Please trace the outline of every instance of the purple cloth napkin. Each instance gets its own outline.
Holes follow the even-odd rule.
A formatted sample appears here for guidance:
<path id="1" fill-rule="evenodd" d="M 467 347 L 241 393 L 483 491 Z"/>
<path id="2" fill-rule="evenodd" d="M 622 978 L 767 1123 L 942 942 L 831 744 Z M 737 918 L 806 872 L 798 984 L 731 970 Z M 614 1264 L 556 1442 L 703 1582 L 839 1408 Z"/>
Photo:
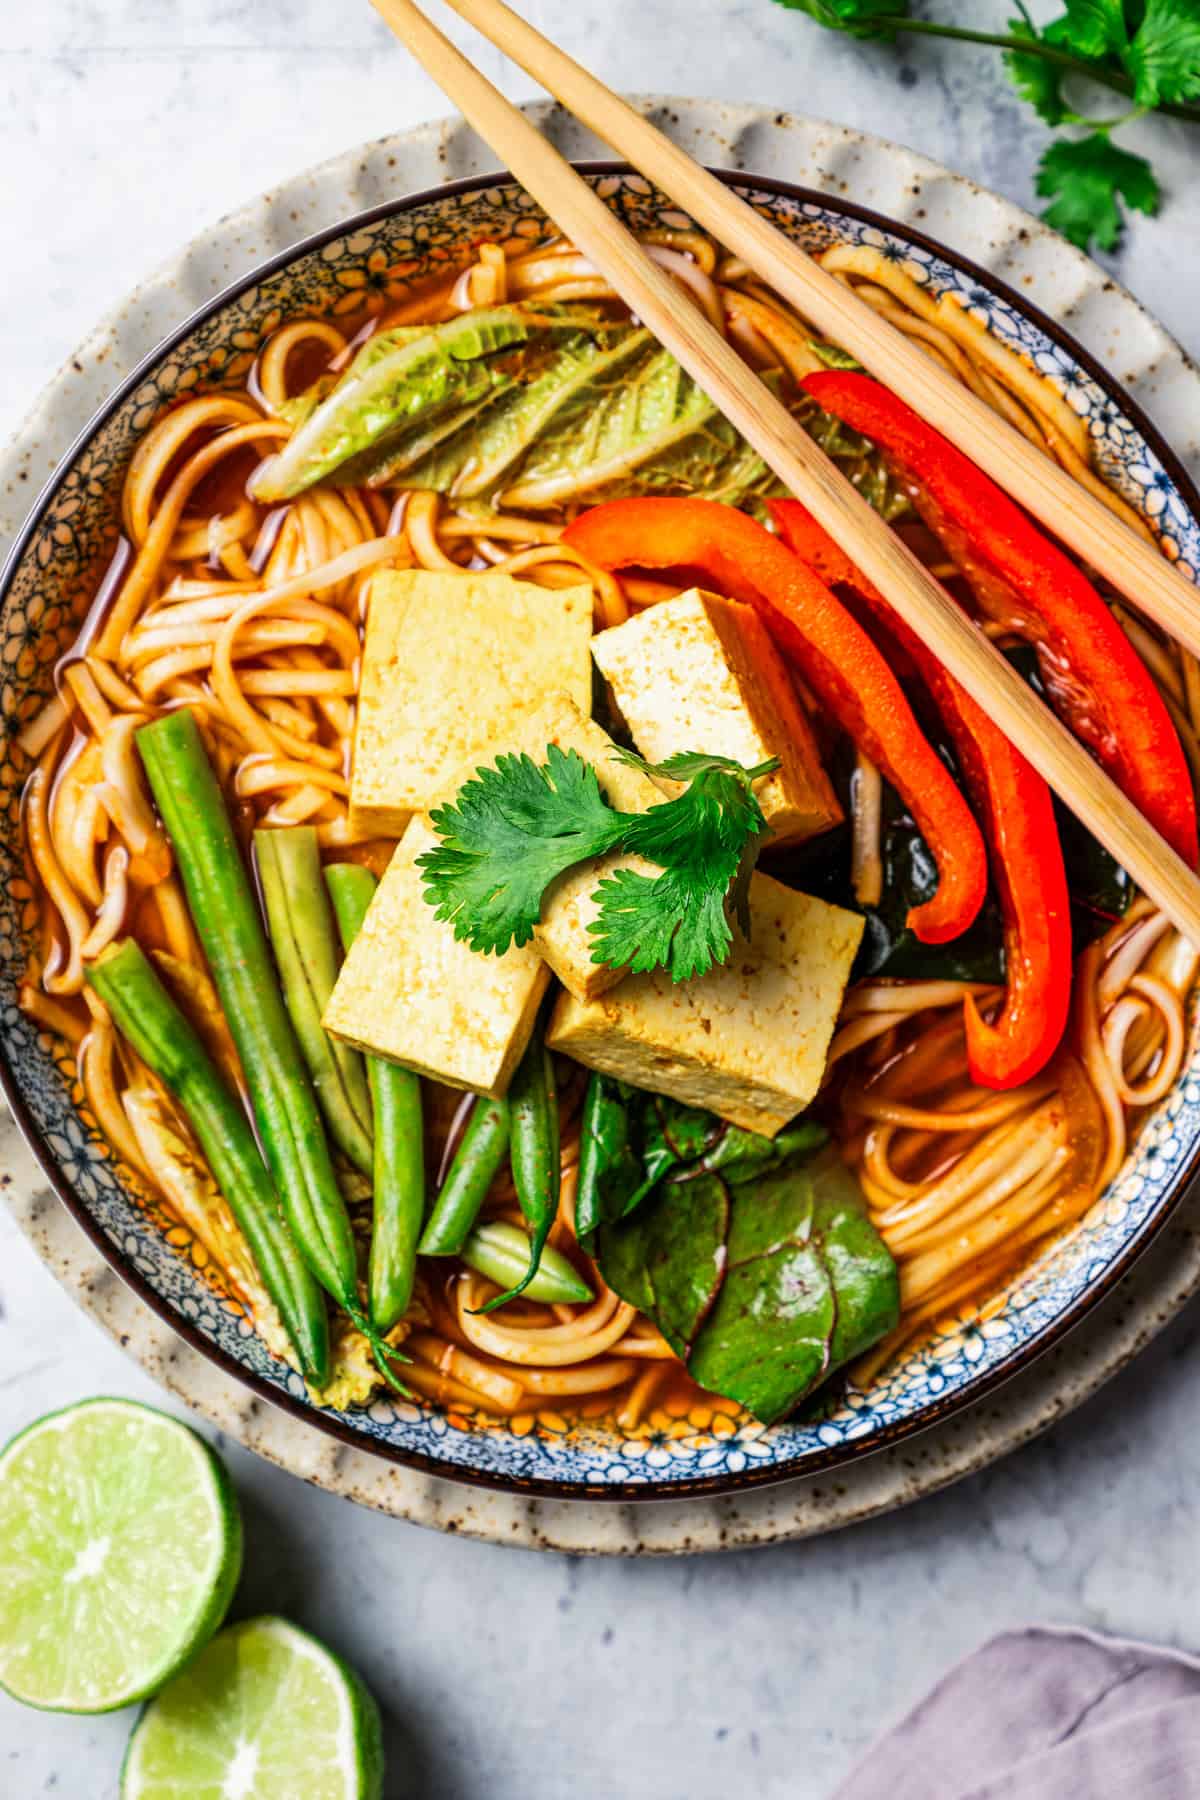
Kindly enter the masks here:
<path id="1" fill-rule="evenodd" d="M 953 1669 L 902 1722 L 875 1742 L 833 1800 L 1200 1800 L 1200 1660 L 1183 1654 L 1073 1629 L 1032 1627 L 998 1636 Z"/>

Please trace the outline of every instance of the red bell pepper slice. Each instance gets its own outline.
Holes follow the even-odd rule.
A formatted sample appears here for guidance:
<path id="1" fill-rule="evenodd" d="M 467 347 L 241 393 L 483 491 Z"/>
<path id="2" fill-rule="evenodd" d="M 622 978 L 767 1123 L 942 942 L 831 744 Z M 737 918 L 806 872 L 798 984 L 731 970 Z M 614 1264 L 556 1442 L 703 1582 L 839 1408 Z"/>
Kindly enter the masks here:
<path id="1" fill-rule="evenodd" d="M 821 407 L 876 443 L 930 529 L 941 539 L 970 584 L 982 609 L 1007 623 L 1036 646 L 1050 700 L 1126 795 L 1193 869 L 1198 859 L 1196 808 L 1188 763 L 1164 701 L 1133 647 L 1086 576 L 989 477 L 899 398 L 870 377 L 857 372 L 821 371 L 806 377 L 803 385 Z"/>
<path id="2" fill-rule="evenodd" d="M 975 1082 L 990 1088 L 1010 1089 L 1034 1077 L 1052 1057 L 1065 1031 L 1070 1007 L 1072 961 L 1068 886 L 1050 791 L 1045 782 L 805 508 L 794 500 L 771 501 L 771 510 L 785 542 L 831 587 L 846 586 L 864 599 L 911 658 L 934 699 L 952 737 L 971 800 L 984 825 L 1004 927 L 1007 990 L 1004 1006 L 993 1023 L 985 1022 L 972 995 L 963 997 L 969 1069 Z"/>
<path id="3" fill-rule="evenodd" d="M 980 831 L 959 789 L 921 731 L 895 675 L 866 632 L 817 577 L 774 536 L 750 517 L 713 501 L 669 498 L 615 500 L 584 513 L 568 527 L 563 540 L 601 568 L 666 568 L 695 573 L 727 595 L 751 603 L 759 612 L 777 646 L 793 661 L 820 702 L 902 795 L 937 863 L 939 879 L 934 896 L 910 912 L 907 922 L 918 938 L 931 944 L 949 941 L 966 930 L 982 906 L 987 880 L 986 854 Z"/>

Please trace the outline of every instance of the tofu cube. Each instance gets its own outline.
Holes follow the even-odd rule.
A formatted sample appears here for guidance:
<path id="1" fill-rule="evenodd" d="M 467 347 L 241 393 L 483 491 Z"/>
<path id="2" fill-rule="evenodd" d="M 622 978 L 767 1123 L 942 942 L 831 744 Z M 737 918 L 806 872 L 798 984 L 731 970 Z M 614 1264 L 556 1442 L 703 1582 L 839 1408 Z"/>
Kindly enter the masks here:
<path id="1" fill-rule="evenodd" d="M 548 967 L 532 943 L 497 956 L 479 954 L 455 939 L 450 923 L 438 920 L 425 899 L 417 858 L 439 842 L 426 817 L 418 816 L 407 826 L 341 970 L 322 1022 L 329 1032 L 367 1052 L 404 1065 L 445 1084 L 497 1097 L 504 1093 L 529 1039 L 550 975 Z"/>
<path id="2" fill-rule="evenodd" d="M 829 1045 L 863 929 L 862 918 L 756 874 L 751 884 L 751 937 L 735 942 L 728 962 L 693 981 L 675 985 L 665 971 L 628 976 L 614 992 L 584 1003 L 564 993 L 552 1014 L 547 1040 L 552 1048 L 589 1067 L 712 1112 L 735 1124 L 772 1137 L 813 1099 L 822 1079 Z"/>
<path id="3" fill-rule="evenodd" d="M 522 721 L 533 703 L 548 692 L 565 692 L 585 715 L 590 712 L 593 598 L 588 585 L 552 591 L 504 575 L 413 571 L 381 572 L 371 583 L 355 732 L 349 815 L 355 837 L 400 836 L 410 817 L 427 809 L 475 748 L 502 738 Z"/>
<path id="4" fill-rule="evenodd" d="M 592 897 L 601 878 L 622 867 L 654 876 L 660 871 L 640 857 L 617 853 L 589 860 L 566 872 L 547 892 L 533 941 L 559 980 L 577 999 L 588 1000 L 624 979 L 624 972 L 592 961 L 594 941 L 587 929 L 599 911 Z M 595 769 L 602 795 L 620 812 L 641 812 L 665 799 L 660 787 L 639 771 L 617 760 L 613 740 L 565 695 L 556 695 L 544 702 L 509 741 L 489 746 L 481 761 L 490 762 L 501 751 L 523 752 L 544 763 L 548 744 L 576 752 Z"/>
<path id="5" fill-rule="evenodd" d="M 753 608 L 694 588 L 603 632 L 592 639 L 592 652 L 640 751 L 651 762 L 661 762 L 674 753 L 689 750 L 726 755 L 749 767 L 778 755 L 782 766 L 755 790 L 776 843 L 797 843 L 840 822 L 842 812 L 786 669 Z"/>

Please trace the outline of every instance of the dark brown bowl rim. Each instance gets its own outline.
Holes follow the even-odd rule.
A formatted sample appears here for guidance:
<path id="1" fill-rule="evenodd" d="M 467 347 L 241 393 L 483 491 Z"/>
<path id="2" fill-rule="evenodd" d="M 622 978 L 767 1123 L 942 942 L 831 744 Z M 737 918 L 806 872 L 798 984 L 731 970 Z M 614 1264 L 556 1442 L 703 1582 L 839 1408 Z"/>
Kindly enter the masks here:
<path id="1" fill-rule="evenodd" d="M 809 1452 L 794 1466 L 751 1467 L 738 1472 L 657 1483 L 595 1483 L 512 1476 L 449 1463 L 368 1437 L 248 1369 L 178 1313 L 122 1255 L 74 1192 L 25 1101 L 7 1057 L 0 1057 L 0 1088 L 24 1138 L 55 1193 L 115 1273 L 167 1325 L 208 1360 L 266 1402 L 349 1447 L 441 1479 L 518 1496 L 565 1501 L 675 1502 L 733 1496 L 754 1488 L 805 1478 L 886 1450 L 966 1410 L 1029 1367 L 1073 1329 L 1113 1290 L 1168 1220 L 1200 1166 L 1200 1138 L 1163 1199 L 1093 1286 L 996 1366 L 911 1417 L 897 1421 L 862 1440 Z M 261 264 L 202 305 L 143 358 L 90 419 L 59 462 L 18 531 L 0 573 L 0 607 L 26 549 L 66 477 L 92 439 L 155 367 L 194 331 L 245 292 L 294 261 L 395 214 L 491 187 L 515 184 L 507 171 L 449 181 L 369 208 L 310 235 Z M 839 196 L 741 170 L 716 169 L 712 172 L 730 186 L 752 189 L 855 219 L 938 257 L 1005 302 L 1069 354 L 1134 425 L 1163 466 L 1194 519 L 1200 522 L 1200 491 L 1140 405 L 1070 333 L 1003 280 L 924 233 Z M 573 165 L 590 177 L 630 174 L 629 164 L 595 159 Z"/>

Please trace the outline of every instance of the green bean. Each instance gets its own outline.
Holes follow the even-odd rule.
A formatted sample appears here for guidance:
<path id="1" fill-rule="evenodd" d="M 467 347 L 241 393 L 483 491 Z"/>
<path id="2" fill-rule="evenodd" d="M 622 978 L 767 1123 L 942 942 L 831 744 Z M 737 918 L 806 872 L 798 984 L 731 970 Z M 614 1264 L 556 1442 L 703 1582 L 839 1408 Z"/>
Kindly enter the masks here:
<path id="1" fill-rule="evenodd" d="M 279 1212 L 278 1200 L 241 1103 L 230 1091 L 190 1022 L 174 1003 L 136 941 L 128 939 L 104 952 L 86 971 L 88 981 L 106 1005 L 120 1031 L 180 1105 L 196 1135 L 216 1181 L 248 1243 L 262 1281 L 279 1312 L 306 1378 L 319 1387 L 328 1380 L 330 1361 L 328 1322 L 323 1292 L 305 1264 Z"/>
<path id="2" fill-rule="evenodd" d="M 426 1256 L 459 1255 L 475 1222 L 492 1183 L 506 1160 L 509 1148 L 511 1115 L 508 1099 L 477 1096 L 468 1122 L 422 1236 L 418 1251 Z"/>
<path id="3" fill-rule="evenodd" d="M 356 1246 L 348 1213 L 338 1186 L 319 1111 L 304 1060 L 284 1004 L 256 901 L 223 796 L 191 710 L 183 707 L 140 729 L 136 740 L 178 864 L 189 905 L 244 1070 L 262 1147 L 292 1235 L 310 1270 L 369 1340 L 378 1368 L 395 1387 L 387 1359 L 397 1356 L 373 1328 L 358 1298 Z"/>
<path id="4" fill-rule="evenodd" d="M 259 829 L 253 839 L 271 943 L 283 985 L 284 999 L 330 1133 L 349 1160 L 366 1175 L 372 1172 L 372 1103 L 361 1055 L 352 1047 L 328 1036 L 320 1021 L 334 985 L 339 961 L 334 924 L 322 876 L 317 834 L 312 827 L 298 826 L 284 829 Z"/>
<path id="5" fill-rule="evenodd" d="M 552 1056 L 543 1041 L 540 1029 L 536 1029 L 511 1081 L 508 1098 L 511 1112 L 511 1165 L 518 1202 L 531 1231 L 528 1266 L 516 1285 L 492 1299 L 482 1310 L 490 1312 L 527 1290 L 537 1272 L 548 1235 L 557 1213 L 561 1181 L 561 1168 L 557 1098 Z"/>
<path id="6" fill-rule="evenodd" d="M 404 1315 L 411 1300 L 425 1199 L 424 1151 L 421 1084 L 418 1074 L 381 1058 L 367 1056 L 366 1063 L 373 1113 L 374 1139 L 373 1171 L 373 1224 L 369 1269 L 369 1311 L 377 1330 L 385 1333 Z M 325 868 L 325 879 L 344 947 L 348 950 L 362 923 L 377 885 L 369 870 L 354 864 L 336 864 Z"/>
<path id="7" fill-rule="evenodd" d="M 462 1261 L 501 1287 L 516 1282 L 527 1268 L 530 1258 L 530 1239 L 521 1228 L 506 1221 L 494 1220 L 476 1226 L 459 1252 Z M 567 1259 L 548 1244 L 542 1251 L 537 1272 L 523 1284 L 526 1298 L 552 1304 L 583 1303 L 593 1298 L 593 1293 Z"/>

